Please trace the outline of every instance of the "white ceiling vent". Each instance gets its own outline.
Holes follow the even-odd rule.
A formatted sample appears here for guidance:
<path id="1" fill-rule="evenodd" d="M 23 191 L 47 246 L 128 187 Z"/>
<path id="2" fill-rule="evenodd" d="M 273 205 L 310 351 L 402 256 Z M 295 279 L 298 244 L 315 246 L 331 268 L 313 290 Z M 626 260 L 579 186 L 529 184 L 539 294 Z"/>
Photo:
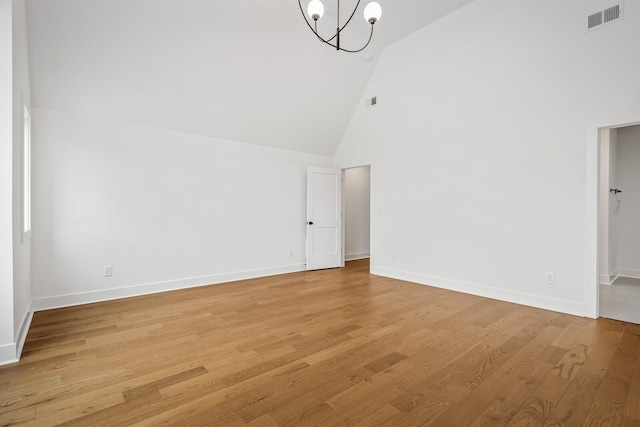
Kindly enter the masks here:
<path id="1" fill-rule="evenodd" d="M 587 31 L 597 28 L 610 23 L 616 22 L 622 19 L 622 11 L 623 13 L 622 3 L 621 3 L 605 9 L 589 15 L 587 18 Z"/>

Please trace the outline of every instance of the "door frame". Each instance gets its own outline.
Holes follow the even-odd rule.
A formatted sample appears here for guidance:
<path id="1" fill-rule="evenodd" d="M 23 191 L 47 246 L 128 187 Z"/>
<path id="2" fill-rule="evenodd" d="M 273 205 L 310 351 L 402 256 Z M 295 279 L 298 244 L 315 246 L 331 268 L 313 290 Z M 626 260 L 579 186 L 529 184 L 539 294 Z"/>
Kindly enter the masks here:
<path id="1" fill-rule="evenodd" d="M 600 253 L 599 249 L 600 231 L 599 225 L 600 217 L 599 211 L 600 193 L 600 137 L 602 129 L 611 129 L 632 126 L 640 124 L 640 111 L 634 114 L 615 115 L 606 119 L 591 123 L 587 127 L 586 162 L 586 188 L 585 239 L 584 277 L 585 289 L 584 295 L 585 307 L 585 317 L 599 319 L 599 301 L 600 295 L 599 288 L 600 278 L 599 265 Z"/>
<path id="2" fill-rule="evenodd" d="M 339 166 L 342 172 L 342 204 L 343 208 L 342 221 L 342 258 L 341 267 L 345 267 L 346 249 L 346 215 L 344 214 L 345 204 L 345 170 L 363 167 L 369 167 L 369 215 L 370 219 L 369 232 L 369 248 L 370 272 L 374 271 L 375 261 L 375 219 L 374 210 L 375 203 L 374 180 L 374 164 L 372 162 L 348 166 Z"/>

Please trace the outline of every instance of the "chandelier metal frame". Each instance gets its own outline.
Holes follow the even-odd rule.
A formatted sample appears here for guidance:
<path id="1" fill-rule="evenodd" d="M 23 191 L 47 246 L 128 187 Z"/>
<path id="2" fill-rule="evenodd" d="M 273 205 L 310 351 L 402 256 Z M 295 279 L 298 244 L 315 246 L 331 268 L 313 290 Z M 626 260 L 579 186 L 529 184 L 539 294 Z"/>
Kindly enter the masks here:
<path id="1" fill-rule="evenodd" d="M 342 51 L 350 53 L 358 53 L 365 49 L 370 43 L 372 39 L 374 29 L 374 25 L 377 21 L 379 17 L 364 18 L 367 19 L 371 26 L 369 37 L 366 43 L 362 48 L 355 50 L 347 49 L 341 46 L 341 40 L 340 36 L 342 31 L 349 25 L 357 10 L 361 1 L 362 0 L 358 0 L 356 5 L 345 24 L 341 28 L 340 23 L 340 0 L 337 1 L 336 33 L 330 38 L 325 39 L 318 33 L 317 22 L 321 16 L 316 15 L 312 16 L 313 20 L 313 26 L 309 21 L 305 13 L 300 0 L 298 0 L 300 10 L 307 25 L 310 29 L 320 41 L 334 48 L 338 51 Z"/>

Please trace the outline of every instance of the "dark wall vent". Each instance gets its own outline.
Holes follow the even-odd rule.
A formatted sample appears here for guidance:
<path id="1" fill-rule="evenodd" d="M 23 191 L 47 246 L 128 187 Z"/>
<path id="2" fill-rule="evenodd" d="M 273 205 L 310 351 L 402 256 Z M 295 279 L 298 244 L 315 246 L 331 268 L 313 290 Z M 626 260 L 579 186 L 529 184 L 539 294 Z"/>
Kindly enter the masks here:
<path id="1" fill-rule="evenodd" d="M 591 29 L 596 27 L 602 24 L 603 22 L 603 15 L 602 11 L 601 11 L 594 14 L 588 16 L 588 24 L 587 29 Z"/>
<path id="2" fill-rule="evenodd" d="M 596 12 L 587 16 L 587 31 L 597 28 L 606 24 L 612 23 L 618 21 L 622 19 L 622 15 L 623 9 L 622 4 L 618 4 L 603 10 Z"/>
<path id="3" fill-rule="evenodd" d="M 621 10 L 620 5 L 616 5 L 616 6 L 611 7 L 603 11 L 604 19 L 604 23 L 607 23 L 619 19 L 621 15 Z"/>

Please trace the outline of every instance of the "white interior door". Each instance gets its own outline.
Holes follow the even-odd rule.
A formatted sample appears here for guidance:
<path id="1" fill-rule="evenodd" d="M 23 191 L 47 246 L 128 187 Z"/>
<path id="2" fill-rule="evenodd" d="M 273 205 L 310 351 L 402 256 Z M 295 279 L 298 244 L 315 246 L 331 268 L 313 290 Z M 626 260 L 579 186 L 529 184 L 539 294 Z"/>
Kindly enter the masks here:
<path id="1" fill-rule="evenodd" d="M 309 166 L 307 170 L 307 236 L 306 240 L 307 270 L 312 270 L 338 267 L 342 266 L 342 171 L 337 169 Z"/>

